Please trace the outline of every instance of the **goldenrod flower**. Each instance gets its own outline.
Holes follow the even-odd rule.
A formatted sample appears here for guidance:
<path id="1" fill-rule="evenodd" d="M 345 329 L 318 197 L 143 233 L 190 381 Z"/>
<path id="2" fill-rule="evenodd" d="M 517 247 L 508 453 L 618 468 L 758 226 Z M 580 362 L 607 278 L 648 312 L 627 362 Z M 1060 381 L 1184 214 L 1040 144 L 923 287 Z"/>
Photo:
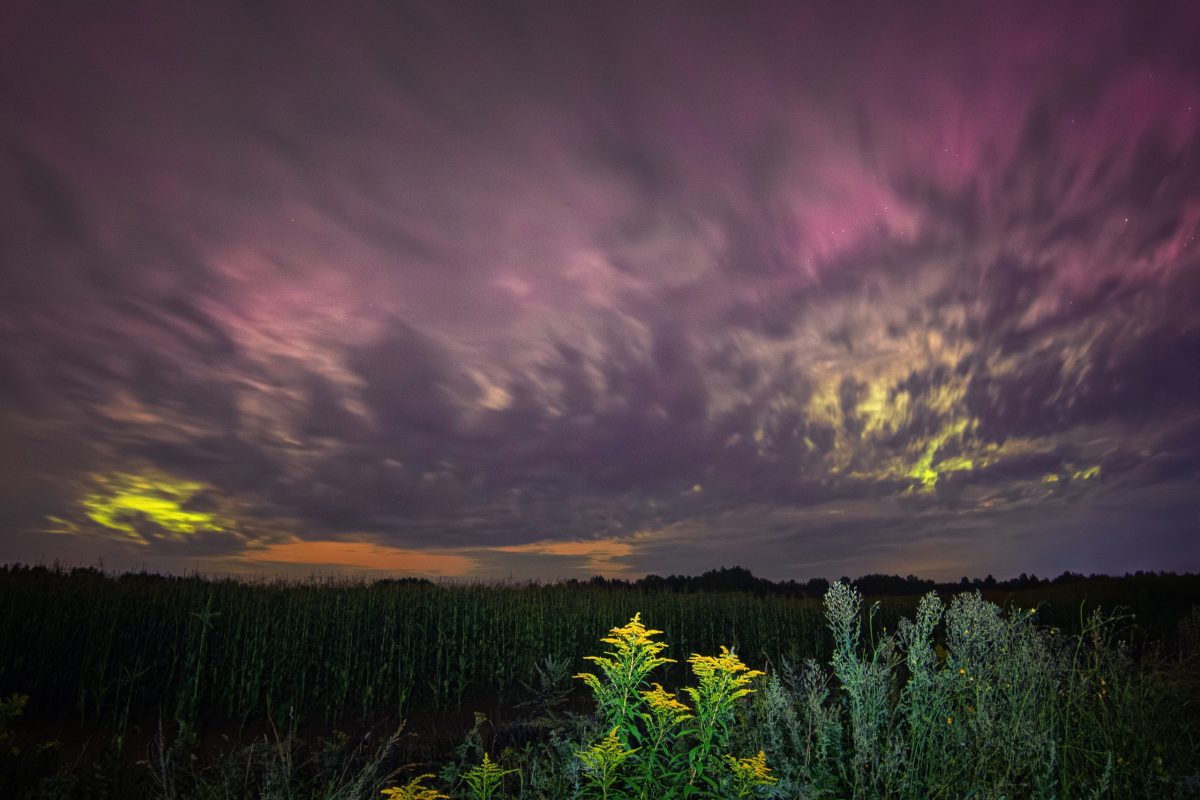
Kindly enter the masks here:
<path id="1" fill-rule="evenodd" d="M 766 764 L 765 753 L 761 749 L 756 756 L 745 758 L 736 758 L 729 754 L 724 757 L 729 768 L 733 774 L 735 790 L 739 798 L 752 796 L 754 787 L 772 785 L 778 781 Z"/>
<path id="2" fill-rule="evenodd" d="M 691 710 L 687 705 L 679 701 L 674 693 L 668 692 L 659 683 L 652 683 L 652 690 L 645 690 L 641 692 L 642 697 L 646 700 L 647 704 L 654 713 L 675 722 L 681 721 L 692 717 Z"/>
<path id="3" fill-rule="evenodd" d="M 687 687 L 685 689 L 699 708 L 707 706 L 709 702 L 715 702 L 719 706 L 724 706 L 753 692 L 749 685 L 752 678 L 766 674 L 761 671 L 751 669 L 741 661 L 739 657 L 723 645 L 719 656 L 708 656 L 693 654 L 688 660 L 693 672 L 700 680 L 699 688 Z M 701 698 L 709 698 L 708 702 Z"/>
<path id="4" fill-rule="evenodd" d="M 737 676 L 740 680 L 745 681 L 757 676 L 766 675 L 761 671 L 751 669 L 741 661 L 739 657 L 725 646 L 721 646 L 721 654 L 717 656 L 706 656 L 694 653 L 687 661 L 692 665 L 693 672 L 699 677 L 708 677 L 721 673 Z"/>
<path id="5" fill-rule="evenodd" d="M 663 633 L 659 630 L 648 629 L 640 622 L 640 611 L 625 626 L 612 628 L 609 635 L 599 640 L 615 646 L 615 651 L 608 651 L 607 656 L 588 656 L 584 659 L 598 664 L 606 674 L 624 671 L 623 666 L 633 664 L 638 674 L 643 675 L 660 665 L 674 663 L 673 659 L 659 657 L 658 653 L 667 648 L 667 643 L 655 641 L 650 637 Z M 593 691 L 601 692 L 601 680 L 593 673 L 581 673 L 573 676 L 586 682 Z"/>
<path id="6" fill-rule="evenodd" d="M 586 750 L 578 753 L 586 771 L 598 777 L 606 777 L 614 772 L 626 760 L 636 752 L 637 748 L 626 748 L 618 736 L 618 728 L 614 727 L 604 739 L 594 744 Z"/>
<path id="7" fill-rule="evenodd" d="M 427 779 L 434 778 L 433 774 L 425 774 L 416 777 L 406 785 L 387 788 L 380 792 L 390 800 L 450 800 L 449 796 L 421 785 Z"/>
<path id="8" fill-rule="evenodd" d="M 640 612 L 637 612 L 625 626 L 610 629 L 610 637 L 602 637 L 601 641 L 620 646 L 637 646 L 649 644 L 653 644 L 660 648 L 665 647 L 666 645 L 652 641 L 651 637 L 664 632 L 660 630 L 648 629 L 640 622 Z"/>

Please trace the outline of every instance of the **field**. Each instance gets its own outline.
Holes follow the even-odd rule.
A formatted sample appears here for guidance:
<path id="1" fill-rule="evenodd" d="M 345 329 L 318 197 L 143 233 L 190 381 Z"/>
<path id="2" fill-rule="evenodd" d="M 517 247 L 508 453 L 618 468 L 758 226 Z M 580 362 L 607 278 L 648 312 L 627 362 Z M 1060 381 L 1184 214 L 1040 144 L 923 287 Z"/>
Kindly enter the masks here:
<path id="1" fill-rule="evenodd" d="M 375 797 L 392 786 L 396 797 L 736 797 L 1189 797 L 1200 785 L 1200 634 L 1198 577 L 1164 575 L 1042 583 L 1022 589 L 992 588 L 980 595 L 939 586 L 940 600 L 913 595 L 860 599 L 853 589 L 838 583 L 823 597 L 754 583 L 749 591 L 675 591 L 652 584 L 440 585 L 423 581 L 262 583 L 14 567 L 0 570 L 0 743 L 5 750 L 2 797 Z M 608 663 L 583 660 L 608 651 Z"/>

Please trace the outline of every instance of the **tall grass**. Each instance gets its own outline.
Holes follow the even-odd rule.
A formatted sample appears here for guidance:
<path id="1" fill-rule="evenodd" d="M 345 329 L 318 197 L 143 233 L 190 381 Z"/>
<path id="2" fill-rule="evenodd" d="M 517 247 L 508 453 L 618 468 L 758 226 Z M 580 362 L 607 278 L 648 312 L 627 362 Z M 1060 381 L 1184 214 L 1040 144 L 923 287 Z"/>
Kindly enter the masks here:
<path id="1" fill-rule="evenodd" d="M 350 583 L 342 581 L 255 583 L 135 575 L 110 577 L 92 573 L 0 568 L 0 693 L 20 692 L 31 696 L 31 715 L 68 717 L 118 728 L 132 714 L 169 710 L 179 724 L 194 727 L 210 720 L 240 724 L 297 713 L 323 723 L 369 722 L 516 701 L 544 659 L 588 652 L 595 632 L 640 610 L 658 620 L 681 652 L 710 652 L 726 642 L 764 662 L 820 652 L 825 645 L 818 604 L 800 599 L 729 594 L 680 594 L 558 585 L 438 585 L 421 582 Z"/>
<path id="2" fill-rule="evenodd" d="M 945 798 L 1185 798 L 1200 789 L 1200 651 L 1185 643 L 1170 656 L 1152 647 L 1134 658 L 1127 643 L 1128 616 L 1095 612 L 1085 616 L 1075 634 L 1040 623 L 1035 608 L 1001 608 L 975 593 L 955 596 L 947 606 L 935 593 L 921 599 L 913 620 L 902 620 L 898 628 L 864 644 L 857 635 L 864 622 L 863 599 L 850 587 L 838 582 L 826 596 L 826 614 L 836 645 L 827 670 L 810 660 L 799 674 L 789 668 L 767 678 L 745 729 L 750 744 L 762 747 L 781 776 L 779 796 L 797 798 L 844 797 L 867 800 Z"/>
<path id="3" fill-rule="evenodd" d="M 576 658 L 591 648 L 592 633 L 640 611 L 666 633 L 673 659 L 730 646 L 749 661 L 766 666 L 829 658 L 833 641 L 823 619 L 820 600 L 735 593 L 688 594 L 599 585 L 437 585 L 422 581 L 352 582 L 342 581 L 258 582 L 135 575 L 110 577 L 91 570 L 0 567 L 0 694 L 29 694 L 31 717 L 77 719 L 82 725 L 124 730 L 130 719 L 167 713 L 178 725 L 195 727 L 211 721 L 240 726 L 296 714 L 325 724 L 365 723 L 481 706 L 504 706 L 516 700 L 546 658 Z M 1038 618 L 1070 632 L 1079 628 L 1079 597 L 1056 585 L 1053 605 L 1041 604 Z M 883 599 L 865 636 L 892 629 L 915 610 L 916 598 Z M 1166 581 L 1150 584 L 1140 612 L 1159 610 L 1169 616 L 1186 602 L 1183 591 Z M 663 683 L 678 687 L 686 677 L 685 664 L 666 668 Z M 1113 607 L 1112 596 L 1096 598 Z"/>

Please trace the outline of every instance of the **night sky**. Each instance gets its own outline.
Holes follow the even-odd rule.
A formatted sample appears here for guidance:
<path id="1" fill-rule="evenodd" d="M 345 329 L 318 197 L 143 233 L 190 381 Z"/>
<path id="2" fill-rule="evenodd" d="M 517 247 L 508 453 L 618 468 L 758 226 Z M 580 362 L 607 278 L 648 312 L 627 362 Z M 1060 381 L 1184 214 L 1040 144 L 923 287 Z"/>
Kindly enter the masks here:
<path id="1" fill-rule="evenodd" d="M 368 571 L 491 578 L 692 573 L 734 563 L 774 579 L 885 572 L 935 577 L 1200 568 L 1200 7 L 1193 2 L 465 3 L 17 2 L 0 9 L 0 560 L 256 574 Z"/>

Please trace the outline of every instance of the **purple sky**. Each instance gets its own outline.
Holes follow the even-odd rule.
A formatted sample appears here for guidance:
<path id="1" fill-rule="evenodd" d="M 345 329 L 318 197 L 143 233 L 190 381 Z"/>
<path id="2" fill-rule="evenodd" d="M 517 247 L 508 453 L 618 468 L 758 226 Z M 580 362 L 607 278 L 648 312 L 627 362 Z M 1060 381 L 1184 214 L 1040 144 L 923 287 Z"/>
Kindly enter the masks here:
<path id="1" fill-rule="evenodd" d="M 0 559 L 249 572 L 376 569 L 447 575 L 536 577 L 686 573 L 737 563 L 772 578 L 915 572 L 929 577 L 1200 568 L 1200 6 L 1190 2 L 816 3 L 543 3 L 17 2 L 0 13 Z"/>

